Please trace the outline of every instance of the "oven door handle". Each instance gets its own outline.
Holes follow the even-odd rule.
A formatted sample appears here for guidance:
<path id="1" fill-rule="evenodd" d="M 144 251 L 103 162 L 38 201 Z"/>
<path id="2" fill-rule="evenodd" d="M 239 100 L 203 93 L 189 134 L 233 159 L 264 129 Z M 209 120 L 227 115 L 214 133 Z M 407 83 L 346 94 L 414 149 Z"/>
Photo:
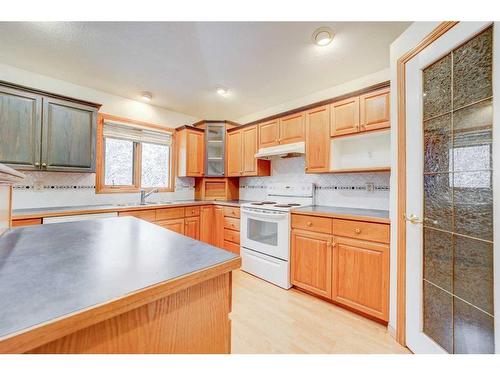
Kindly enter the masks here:
<path id="1" fill-rule="evenodd" d="M 242 211 L 244 214 L 258 218 L 262 218 L 281 219 L 286 218 L 288 215 L 288 213 L 280 214 L 268 214 L 259 212 L 249 211 L 243 209 Z"/>

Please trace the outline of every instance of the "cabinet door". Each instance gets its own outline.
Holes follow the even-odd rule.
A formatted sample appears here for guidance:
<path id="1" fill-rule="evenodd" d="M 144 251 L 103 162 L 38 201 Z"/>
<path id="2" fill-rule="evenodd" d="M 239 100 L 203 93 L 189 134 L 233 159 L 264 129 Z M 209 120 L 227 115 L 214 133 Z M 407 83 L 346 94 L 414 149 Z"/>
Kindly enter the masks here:
<path id="1" fill-rule="evenodd" d="M 224 248 L 224 218 L 223 207 L 217 206 L 214 209 L 214 221 L 215 227 L 211 229 L 213 229 L 214 233 L 213 245 L 218 247 L 220 248 Z"/>
<path id="2" fill-rule="evenodd" d="M 379 90 L 360 96 L 360 130 L 363 131 L 381 129 L 390 127 L 390 90 L 389 87 Z"/>
<path id="3" fill-rule="evenodd" d="M 268 122 L 262 123 L 258 125 L 259 141 L 259 148 L 263 148 L 268 147 L 275 146 L 279 144 L 279 119 L 275 119 Z"/>
<path id="4" fill-rule="evenodd" d="M 204 172 L 204 161 L 205 157 L 204 152 L 204 133 L 188 129 L 186 135 L 187 138 L 186 141 L 187 152 L 186 156 L 186 172 L 187 176 L 198 177 L 203 176 Z"/>
<path id="5" fill-rule="evenodd" d="M 43 104 L 42 156 L 42 169 L 58 171 L 72 171 L 91 172 L 95 171 L 95 153 L 97 108 L 81 105 L 67 101 L 43 97 Z"/>
<path id="6" fill-rule="evenodd" d="M 331 136 L 335 136 L 349 134 L 358 132 L 360 120 L 359 115 L 359 97 L 353 97 L 338 102 L 332 103 L 330 108 L 331 112 Z"/>
<path id="7" fill-rule="evenodd" d="M 211 244 L 213 244 L 214 233 L 213 229 L 214 217 L 214 211 L 213 206 L 202 206 L 200 213 L 200 241 Z"/>
<path id="8" fill-rule="evenodd" d="M 185 225 L 184 234 L 194 239 L 199 240 L 200 238 L 200 217 L 196 216 L 198 217 L 193 217 L 185 218 Z"/>
<path id="9" fill-rule="evenodd" d="M 329 106 L 322 106 L 308 111 L 306 114 L 306 140 L 305 144 L 306 158 L 306 173 L 311 173 L 328 172 L 330 168 L 330 110 Z"/>
<path id="10" fill-rule="evenodd" d="M 170 219 L 172 220 L 168 220 L 157 222 L 155 223 L 157 224 L 163 227 L 163 228 L 171 230 L 180 234 L 184 234 L 185 232 L 185 224 L 184 219 Z"/>
<path id="11" fill-rule="evenodd" d="M 240 176 L 242 172 L 242 134 L 241 130 L 234 131 L 227 134 L 227 176 L 231 177 Z"/>
<path id="12" fill-rule="evenodd" d="M 366 241 L 336 237 L 334 251 L 333 290 L 332 299 L 338 302 L 385 321 L 388 321 L 388 301 L 389 291 L 388 287 L 389 271 L 389 246 L 384 244 L 378 244 Z"/>
<path id="13" fill-rule="evenodd" d="M 0 162 L 19 169 L 39 169 L 41 163 L 40 157 L 42 98 L 40 96 L 9 88 L 4 87 L 0 87 Z"/>
<path id="14" fill-rule="evenodd" d="M 332 244 L 333 236 L 298 230 L 292 230 L 291 265 L 291 272 L 292 284 L 316 294 L 324 297 L 331 298 L 332 294 Z"/>
<path id="15" fill-rule="evenodd" d="M 258 173 L 257 162 L 258 162 L 255 156 L 258 147 L 257 140 L 257 126 L 250 127 L 244 128 L 242 130 L 242 176 L 256 176 Z"/>
<path id="16" fill-rule="evenodd" d="M 279 143 L 282 144 L 292 143 L 304 141 L 305 133 L 305 113 L 301 112 L 302 113 L 297 113 L 287 116 L 280 118 L 280 132 Z"/>

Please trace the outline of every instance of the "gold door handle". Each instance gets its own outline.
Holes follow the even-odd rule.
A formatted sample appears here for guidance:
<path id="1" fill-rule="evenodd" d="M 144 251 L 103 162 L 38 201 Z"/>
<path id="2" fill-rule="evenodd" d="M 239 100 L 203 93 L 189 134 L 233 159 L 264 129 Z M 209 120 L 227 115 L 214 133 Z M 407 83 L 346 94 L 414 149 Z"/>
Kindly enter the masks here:
<path id="1" fill-rule="evenodd" d="M 408 221 L 413 224 L 422 224 L 423 222 L 423 220 L 419 219 L 419 217 L 414 214 L 412 214 L 408 217 L 407 215 L 404 215 L 405 220 Z"/>

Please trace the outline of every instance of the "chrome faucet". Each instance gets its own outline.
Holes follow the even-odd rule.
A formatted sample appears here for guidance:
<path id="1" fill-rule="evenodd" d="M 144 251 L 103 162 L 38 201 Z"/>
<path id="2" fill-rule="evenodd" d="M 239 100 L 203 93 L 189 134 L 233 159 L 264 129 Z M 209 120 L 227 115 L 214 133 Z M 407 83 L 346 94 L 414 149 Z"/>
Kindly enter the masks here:
<path id="1" fill-rule="evenodd" d="M 140 199 L 140 203 L 141 205 L 145 205 L 146 203 L 146 198 L 152 194 L 158 191 L 160 189 L 158 188 L 153 188 L 148 192 L 147 193 L 145 189 L 141 189 L 140 193 L 141 193 Z"/>

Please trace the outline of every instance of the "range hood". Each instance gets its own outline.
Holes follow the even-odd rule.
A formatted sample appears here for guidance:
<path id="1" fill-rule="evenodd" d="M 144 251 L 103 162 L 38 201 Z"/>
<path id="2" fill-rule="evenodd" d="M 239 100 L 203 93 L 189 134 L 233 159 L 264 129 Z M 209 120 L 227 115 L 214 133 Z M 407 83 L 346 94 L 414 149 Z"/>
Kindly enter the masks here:
<path id="1" fill-rule="evenodd" d="M 287 144 L 276 146 L 263 148 L 259 149 L 255 156 L 256 158 L 269 160 L 275 158 L 283 158 L 301 156 L 305 154 L 305 142 L 298 142 L 296 143 Z"/>

